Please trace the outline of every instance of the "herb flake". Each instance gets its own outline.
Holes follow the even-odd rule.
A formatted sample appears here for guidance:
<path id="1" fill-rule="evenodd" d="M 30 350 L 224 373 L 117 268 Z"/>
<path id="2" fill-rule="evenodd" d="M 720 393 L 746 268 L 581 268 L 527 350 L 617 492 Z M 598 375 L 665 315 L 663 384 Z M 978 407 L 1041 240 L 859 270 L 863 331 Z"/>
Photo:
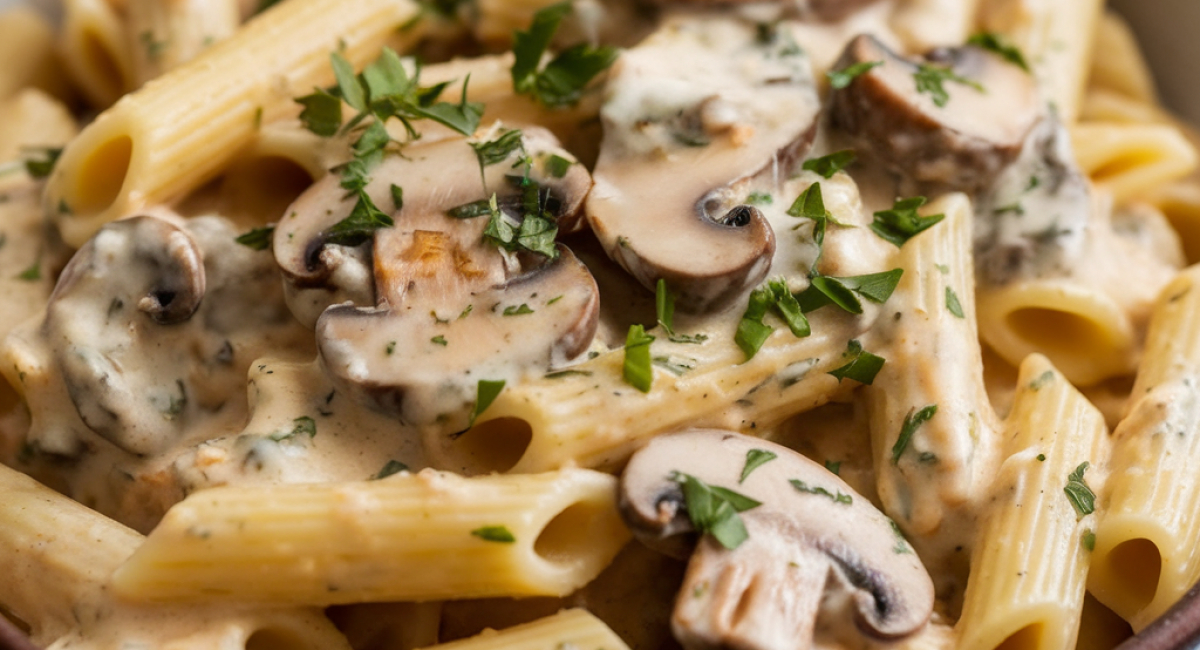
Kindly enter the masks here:
<path id="1" fill-rule="evenodd" d="M 777 454 L 768 450 L 755 448 L 747 451 L 745 462 L 738 483 L 741 484 L 748 478 L 753 471 L 765 464 L 777 458 Z"/>
<path id="2" fill-rule="evenodd" d="M 485 526 L 472 530 L 470 534 L 488 542 L 505 543 L 514 543 L 516 539 L 512 532 L 506 526 L 500 525 L 494 525 L 492 526 Z"/>
<path id="3" fill-rule="evenodd" d="M 748 539 L 748 535 L 739 513 L 758 507 L 762 503 L 729 489 L 710 485 L 693 476 L 679 472 L 672 472 L 669 479 L 680 484 L 689 518 L 697 532 L 711 534 L 715 540 L 727 549 L 735 549 Z"/>
<path id="4" fill-rule="evenodd" d="M 1077 520 L 1094 512 L 1096 495 L 1086 483 L 1083 476 L 1091 464 L 1085 461 L 1078 466 L 1068 477 L 1064 492 L 1077 514 Z"/>
<path id="5" fill-rule="evenodd" d="M 907 414 L 903 423 L 897 440 L 893 446 L 891 460 L 893 465 L 897 465 L 900 458 L 909 445 L 913 436 L 919 428 L 936 414 L 938 407 L 935 403 L 926 406 L 919 410 L 912 410 Z"/>
<path id="6" fill-rule="evenodd" d="M 643 393 L 648 393 L 652 387 L 653 375 L 650 345 L 656 338 L 651 335 L 647 335 L 642 324 L 634 324 L 629 327 L 624 348 L 623 376 L 624 381 Z"/>
<path id="7" fill-rule="evenodd" d="M 885 359 L 863 349 L 861 343 L 855 339 L 848 341 L 847 349 L 842 354 L 842 359 L 850 359 L 849 363 L 828 372 L 832 376 L 837 377 L 839 381 L 848 378 L 868 385 L 872 384 L 874 379 L 885 364 Z"/>

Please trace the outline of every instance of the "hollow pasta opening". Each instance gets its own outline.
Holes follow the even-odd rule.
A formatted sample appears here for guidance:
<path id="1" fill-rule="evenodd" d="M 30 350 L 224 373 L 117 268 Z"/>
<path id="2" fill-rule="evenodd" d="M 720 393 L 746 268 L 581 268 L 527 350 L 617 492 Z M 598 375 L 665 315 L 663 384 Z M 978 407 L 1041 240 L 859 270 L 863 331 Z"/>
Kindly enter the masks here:
<path id="1" fill-rule="evenodd" d="M 1064 356 L 1082 358 L 1097 354 L 1111 347 L 1111 341 L 1106 331 L 1090 319 L 1075 313 L 1048 308 L 1030 307 L 1013 311 L 1007 317 L 1010 328 L 1021 338 L 1036 348 L 1043 351 L 1060 365 L 1055 357 Z"/>
<path id="2" fill-rule="evenodd" d="M 581 502 L 572 505 L 565 509 L 548 522 L 535 541 L 534 550 L 541 557 L 554 563 L 568 563 L 584 555 L 593 542 L 593 521 L 602 514 L 600 504 Z"/>
<path id="3" fill-rule="evenodd" d="M 1122 593 L 1122 599 L 1131 604 L 1129 610 L 1141 610 L 1152 601 L 1157 591 L 1162 567 L 1162 559 L 1158 548 L 1151 540 L 1141 538 L 1124 541 L 1115 546 L 1104 560 Z"/>
<path id="4" fill-rule="evenodd" d="M 80 181 L 76 187 L 75 195 L 68 200 L 70 209 L 77 212 L 92 213 L 100 212 L 108 208 L 116 199 L 125 181 L 132 157 L 133 143 L 129 136 L 119 136 L 101 145 L 83 162 L 78 175 Z"/>
<path id="5" fill-rule="evenodd" d="M 1090 593 L 1085 596 L 1080 621 L 1076 648 L 1092 650 L 1111 650 L 1133 635 L 1131 626 L 1117 614 L 1097 600 Z"/>
<path id="6" fill-rule="evenodd" d="M 245 216 L 254 223 L 265 223 L 281 221 L 288 207 L 304 191 L 312 185 L 313 178 L 305 168 L 293 160 L 279 156 L 264 156 L 243 161 L 233 166 L 225 176 L 221 186 L 222 197 L 232 212 Z"/>
<path id="7" fill-rule="evenodd" d="M 497 472 L 503 473 L 514 467 L 526 451 L 532 440 L 532 427 L 526 422 L 518 418 L 505 417 L 482 422 L 464 433 L 455 441 L 453 451 L 461 465 L 462 472 L 467 475 L 476 475 Z"/>
<path id="8" fill-rule="evenodd" d="M 126 86 L 125 79 L 122 69 L 109 47 L 96 32 L 89 30 L 84 32 L 81 39 L 81 46 L 84 59 L 87 63 L 88 73 L 95 88 L 106 97 L 115 99 L 124 94 Z"/>
<path id="9" fill-rule="evenodd" d="M 245 642 L 245 650 L 294 650 L 310 648 L 310 645 L 303 638 L 290 631 L 272 628 L 266 628 L 255 631 Z"/>
<path id="10" fill-rule="evenodd" d="M 1042 631 L 1042 624 L 1036 624 L 1025 626 L 1008 637 L 997 646 L 995 650 L 1036 650 L 1042 647 L 1040 642 L 1043 636 Z"/>

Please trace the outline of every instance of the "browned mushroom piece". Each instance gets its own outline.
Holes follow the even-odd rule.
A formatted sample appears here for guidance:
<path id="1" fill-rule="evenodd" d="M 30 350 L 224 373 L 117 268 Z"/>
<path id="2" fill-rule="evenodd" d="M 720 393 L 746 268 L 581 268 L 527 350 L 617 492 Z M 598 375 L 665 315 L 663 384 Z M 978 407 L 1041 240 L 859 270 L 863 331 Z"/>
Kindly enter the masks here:
<path id="1" fill-rule="evenodd" d="M 138 344 L 155 336 L 161 326 L 178 325 L 193 317 L 205 293 L 206 278 L 202 252 L 189 234 L 164 220 L 146 215 L 109 223 L 87 242 L 66 266 L 48 304 L 43 329 L 46 339 L 55 344 L 57 363 L 70 398 L 86 426 L 125 451 L 136 454 L 149 454 L 175 438 L 181 424 L 176 419 L 187 400 L 182 383 L 152 381 L 156 369 L 146 364 L 130 363 L 129 355 L 142 355 Z"/>
<path id="2" fill-rule="evenodd" d="M 669 553 L 686 552 L 693 527 L 679 476 L 684 473 L 710 486 L 732 490 L 762 504 L 739 514 L 749 536 L 734 549 L 727 549 L 711 535 L 704 535 L 696 545 L 677 599 L 672 624 L 677 639 L 688 649 L 786 650 L 811 648 L 816 617 L 830 615 L 851 617 L 862 634 L 878 639 L 896 639 L 918 632 L 931 616 L 934 597 L 933 583 L 919 559 L 892 522 L 833 473 L 785 447 L 733 432 L 696 429 L 657 438 L 633 455 L 622 476 L 619 498 L 623 516 L 640 541 Z M 775 456 L 743 476 L 750 458 L 769 458 L 765 451 Z"/>
<path id="3" fill-rule="evenodd" d="M 848 44 L 834 70 L 845 70 L 855 64 L 881 63 L 830 94 L 830 113 L 834 124 L 850 134 L 862 151 L 869 151 L 892 171 L 920 182 L 934 183 L 948 188 L 975 191 L 989 185 L 1002 170 L 1017 157 L 1027 135 L 1043 113 L 1034 78 L 1023 69 L 986 50 L 972 46 L 934 50 L 922 60 L 912 61 L 895 53 L 871 35 L 860 35 Z"/>
<path id="4" fill-rule="evenodd" d="M 624 52 L 610 71 L 601 116 L 605 132 L 587 206 L 588 220 L 606 252 L 651 291 L 660 278 L 668 280 L 681 310 L 702 311 L 719 307 L 760 281 L 768 271 L 775 244 L 773 231 L 759 210 L 736 201 L 733 186 L 760 173 L 779 173 L 808 151 L 820 106 L 809 62 L 802 50 L 787 38 L 760 38 L 755 25 L 732 17 L 675 16 L 639 46 Z"/>
<path id="5" fill-rule="evenodd" d="M 415 424 L 441 423 L 448 427 L 463 429 L 480 380 L 513 381 L 528 372 L 538 373 L 581 354 L 591 342 L 597 328 L 598 290 L 589 272 L 565 246 L 543 241 L 540 251 L 554 253 L 554 259 L 525 247 L 502 248 L 484 232 L 502 220 L 516 235 L 534 204 L 564 229 L 581 225 L 580 208 L 591 184 L 589 175 L 542 129 L 524 128 L 520 147 L 482 171 L 475 153 L 463 138 L 406 147 L 403 156 L 391 157 L 374 170 L 367 190 L 378 207 L 392 207 L 391 186 L 403 187 L 403 207 L 393 212 L 394 227 L 375 230 L 370 247 L 356 253 L 359 263 L 370 262 L 365 273 L 322 269 L 322 254 L 333 225 L 347 216 L 352 206 L 335 178 L 321 180 L 294 204 L 296 229 L 310 240 L 297 242 L 287 221 L 276 229 L 275 249 L 286 274 L 298 284 L 323 281 L 341 295 L 368 295 L 369 299 L 325 307 L 315 324 L 318 347 L 326 369 L 341 387 L 371 404 Z M 496 210 L 493 214 L 487 201 L 494 193 Z M 454 209 L 469 205 L 476 209 L 465 213 Z"/>

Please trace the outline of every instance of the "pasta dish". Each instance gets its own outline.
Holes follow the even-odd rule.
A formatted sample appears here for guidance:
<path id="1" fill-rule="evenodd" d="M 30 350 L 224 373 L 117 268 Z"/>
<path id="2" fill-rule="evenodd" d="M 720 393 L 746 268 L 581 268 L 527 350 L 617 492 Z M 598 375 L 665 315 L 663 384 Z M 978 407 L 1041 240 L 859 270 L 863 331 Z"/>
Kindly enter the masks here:
<path id="1" fill-rule="evenodd" d="M 1200 290 L 1200 194 L 1195 133 L 1162 108 L 1129 27 L 1098 0 L 694 0 L 64 0 L 52 19 L 23 5 L 0 12 L 0 526 L 0 647 L 447 650 L 1111 649 L 1164 614 L 1200 577 Z"/>

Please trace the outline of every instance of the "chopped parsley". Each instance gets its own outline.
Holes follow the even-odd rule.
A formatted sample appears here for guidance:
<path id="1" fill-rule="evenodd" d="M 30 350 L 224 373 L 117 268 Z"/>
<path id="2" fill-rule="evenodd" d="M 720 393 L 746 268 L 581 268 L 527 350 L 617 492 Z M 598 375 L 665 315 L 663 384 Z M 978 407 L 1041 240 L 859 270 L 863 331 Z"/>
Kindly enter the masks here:
<path id="1" fill-rule="evenodd" d="M 757 448 L 747 451 L 745 462 L 738 483 L 743 483 L 753 471 L 765 464 L 777 458 L 777 454 L 771 451 Z"/>
<path id="2" fill-rule="evenodd" d="M 328 229 L 327 234 L 327 242 L 331 244 L 338 244 L 348 246 L 357 246 L 372 238 L 376 229 L 392 227 L 394 223 L 392 217 L 378 209 L 365 192 L 360 190 L 354 207 L 348 216 Z"/>
<path id="3" fill-rule="evenodd" d="M 858 276 L 838 277 L 819 275 L 812 277 L 810 287 L 796 296 L 801 309 L 805 314 L 830 304 L 834 304 L 851 314 L 862 314 L 863 308 L 859 296 L 877 304 L 881 304 L 889 299 L 903 274 L 903 269 L 897 268 L 890 271 Z"/>
<path id="4" fill-rule="evenodd" d="M 1033 391 L 1038 391 L 1046 385 L 1054 380 L 1055 373 L 1051 370 L 1046 370 L 1030 382 L 1029 389 Z"/>
<path id="5" fill-rule="evenodd" d="M 938 407 L 935 403 L 926 406 L 919 410 L 912 409 L 906 416 L 896 442 L 893 446 L 891 459 L 893 465 L 897 465 L 900 458 L 909 445 L 913 436 L 919 428 L 936 414 Z"/>
<path id="6" fill-rule="evenodd" d="M 469 417 L 468 428 L 473 426 L 478 416 L 482 414 L 494 401 L 501 392 L 505 386 L 506 380 L 479 380 L 477 386 L 477 394 L 476 401 Z"/>
<path id="7" fill-rule="evenodd" d="M 389 341 L 385 347 L 385 351 L 386 355 L 390 356 L 394 354 L 396 346 L 397 341 Z"/>
<path id="8" fill-rule="evenodd" d="M 1064 491 L 1067 497 L 1077 514 L 1077 520 L 1094 512 L 1096 495 L 1084 481 L 1084 474 L 1090 466 L 1090 462 L 1084 461 L 1069 475 Z"/>
<path id="9" fill-rule="evenodd" d="M 549 208 L 552 202 L 549 191 L 540 187 L 537 182 L 527 177 L 508 177 L 522 190 L 520 205 L 521 217 L 519 221 L 502 210 L 494 193 L 485 205 L 478 201 L 453 208 L 447 213 L 454 218 L 473 218 L 487 214 L 489 221 L 483 232 L 484 238 L 499 247 L 514 252 L 522 250 L 541 254 L 554 260 L 560 255 L 555 242 L 558 232 L 557 223 Z"/>
<path id="10" fill-rule="evenodd" d="M 430 339 L 431 343 L 443 346 L 443 347 L 448 346 L 448 342 L 446 338 L 442 335 L 436 335 Z"/>
<path id="11" fill-rule="evenodd" d="M 505 307 L 502 313 L 503 316 L 510 316 L 530 314 L 534 313 L 534 310 L 525 303 L 522 303 L 518 306 L 512 305 Z"/>
<path id="12" fill-rule="evenodd" d="M 49 176 L 62 153 L 63 148 L 42 147 L 25 149 L 24 166 L 29 176 L 36 179 L 41 179 Z"/>
<path id="13" fill-rule="evenodd" d="M 404 202 L 403 193 L 403 188 L 395 184 L 390 184 L 390 191 L 393 203 L 393 208 L 396 213 L 403 209 Z"/>
<path id="14" fill-rule="evenodd" d="M 918 65 L 918 70 L 913 75 L 916 85 L 917 92 L 930 95 L 935 105 L 942 108 L 949 102 L 949 95 L 944 86 L 945 81 L 949 81 L 974 88 L 980 92 L 986 92 L 984 88 L 976 82 L 956 74 L 949 68 L 922 63 Z"/>
<path id="15" fill-rule="evenodd" d="M 623 377 L 626 382 L 645 394 L 650 391 L 653 380 L 653 375 L 650 351 L 650 344 L 655 340 L 654 336 L 646 334 L 641 324 L 635 324 L 630 326 L 624 348 Z"/>
<path id="16" fill-rule="evenodd" d="M 746 355 L 745 361 L 752 359 L 774 330 L 774 327 L 765 323 L 764 318 L 768 312 L 772 312 L 782 319 L 794 336 L 802 338 L 810 335 L 811 328 L 795 297 L 788 288 L 784 279 L 768 280 L 768 282 L 751 292 L 747 308 L 740 321 L 735 334 L 735 342 Z"/>
<path id="17" fill-rule="evenodd" d="M 774 198 L 770 193 L 758 191 L 754 191 L 749 194 L 746 199 L 746 203 L 752 205 L 769 205 L 773 204 Z"/>
<path id="18" fill-rule="evenodd" d="M 918 209 L 926 203 L 927 199 L 922 196 L 908 198 L 896 199 L 891 209 L 874 213 L 874 220 L 870 227 L 877 235 L 898 247 L 902 247 L 911 238 L 942 221 L 946 215 L 940 214 L 922 217 L 917 213 Z"/>
<path id="19" fill-rule="evenodd" d="M 257 251 L 267 250 L 271 245 L 275 229 L 275 225 L 269 225 L 263 227 L 255 228 L 237 237 L 234 242 L 242 245 Z"/>
<path id="20" fill-rule="evenodd" d="M 827 373 L 838 378 L 839 382 L 843 379 L 852 379 L 864 384 L 870 385 L 884 365 L 886 360 L 863 349 L 861 343 L 855 339 L 848 341 L 847 349 L 842 354 L 842 359 L 851 359 L 848 363 Z"/>
<path id="21" fill-rule="evenodd" d="M 758 501 L 729 489 L 710 485 L 693 476 L 676 471 L 671 473 L 669 479 L 680 484 L 689 518 L 696 530 L 703 534 L 709 534 L 724 547 L 731 550 L 737 548 L 749 537 L 739 514 L 762 505 Z"/>
<path id="22" fill-rule="evenodd" d="M 39 281 L 42 277 L 40 264 L 40 260 L 35 260 L 32 265 L 21 272 L 16 276 L 17 279 L 25 281 Z"/>
<path id="23" fill-rule="evenodd" d="M 801 167 L 805 170 L 812 171 L 820 175 L 826 179 L 830 179 L 833 175 L 842 170 L 851 164 L 856 160 L 856 153 L 852 150 L 841 150 L 822 157 L 806 160 Z"/>
<path id="24" fill-rule="evenodd" d="M 548 173 L 555 178 L 563 178 L 567 173 L 570 167 L 573 163 L 568 159 L 556 154 L 552 154 L 546 159 L 545 168 Z"/>
<path id="25" fill-rule="evenodd" d="M 653 365 L 664 369 L 677 376 L 681 376 L 688 371 L 695 368 L 696 360 L 689 358 L 680 359 L 672 356 L 654 356 L 652 360 Z"/>
<path id="26" fill-rule="evenodd" d="M 983 32 L 972 35 L 968 38 L 967 43 L 989 51 L 1027 72 L 1031 71 L 1026 59 L 1020 50 L 1001 35 L 991 32 Z"/>
<path id="27" fill-rule="evenodd" d="M 378 472 L 371 476 L 369 480 L 378 480 L 402 472 L 409 471 L 409 467 L 404 463 L 394 460 L 389 460 Z"/>
<path id="28" fill-rule="evenodd" d="M 669 289 L 664 278 L 659 278 L 656 284 L 656 309 L 657 321 L 667 335 L 669 340 L 676 343 L 699 344 L 705 342 L 708 338 L 706 334 L 685 335 L 674 332 L 673 320 L 675 300 L 673 294 Z"/>
<path id="29" fill-rule="evenodd" d="M 836 503 L 851 505 L 853 500 L 851 495 L 845 494 L 839 490 L 836 494 L 832 493 L 825 488 L 818 486 L 809 486 L 803 481 L 796 479 L 788 479 L 793 488 L 799 492 L 826 496 Z"/>
<path id="30" fill-rule="evenodd" d="M 275 433 L 270 436 L 271 440 L 278 442 L 291 439 L 299 435 L 307 435 L 311 440 L 317 433 L 317 429 L 315 420 L 308 416 L 303 416 L 293 420 L 293 427 L 289 430 L 280 431 Z"/>
<path id="31" fill-rule="evenodd" d="M 531 96 L 547 107 L 558 108 L 576 104 L 581 97 L 583 90 L 594 77 L 608 68 L 617 58 L 618 50 L 609 46 L 594 47 L 587 44 L 579 44 L 564 50 L 542 67 L 541 60 L 561 22 L 572 10 L 572 2 L 564 1 L 544 8 L 536 12 L 528 31 L 514 31 L 513 42 L 514 61 L 511 71 L 514 92 Z"/>
<path id="32" fill-rule="evenodd" d="M 961 319 L 965 317 L 961 304 L 956 294 L 951 287 L 947 286 L 945 289 L 945 301 L 947 310 L 954 316 Z"/>
<path id="33" fill-rule="evenodd" d="M 480 538 L 484 541 L 502 543 L 514 543 L 516 540 L 514 535 L 506 526 L 500 525 L 495 525 L 491 526 L 485 526 L 472 530 L 470 534 Z"/>
<path id="34" fill-rule="evenodd" d="M 517 129 L 506 130 L 494 140 L 469 143 L 477 158 L 480 168 L 481 180 L 484 180 L 484 172 L 486 167 L 503 162 L 515 151 L 524 151 L 523 138 L 523 132 Z M 483 185 L 486 189 L 486 180 Z"/>
<path id="35" fill-rule="evenodd" d="M 840 469 L 842 462 L 838 461 L 824 460 L 824 467 L 829 471 L 835 475 L 840 475 Z"/>
<path id="36" fill-rule="evenodd" d="M 1044 454 L 1040 453 L 1036 456 L 1036 458 L 1039 462 L 1043 462 L 1046 460 L 1046 456 Z"/>
<path id="37" fill-rule="evenodd" d="M 842 89 L 847 87 L 854 79 L 876 67 L 883 65 L 884 61 L 866 61 L 852 64 L 840 70 L 831 70 L 825 73 L 831 85 L 834 89 Z"/>
<path id="38" fill-rule="evenodd" d="M 1096 536 L 1093 530 L 1089 529 L 1085 529 L 1081 536 L 1081 543 L 1084 549 L 1090 552 L 1094 551 L 1096 539 Z"/>
<path id="39" fill-rule="evenodd" d="M 893 548 L 893 552 L 897 554 L 910 554 L 913 552 L 909 543 L 903 532 L 893 519 L 888 518 L 889 525 L 896 539 L 896 544 Z"/>

